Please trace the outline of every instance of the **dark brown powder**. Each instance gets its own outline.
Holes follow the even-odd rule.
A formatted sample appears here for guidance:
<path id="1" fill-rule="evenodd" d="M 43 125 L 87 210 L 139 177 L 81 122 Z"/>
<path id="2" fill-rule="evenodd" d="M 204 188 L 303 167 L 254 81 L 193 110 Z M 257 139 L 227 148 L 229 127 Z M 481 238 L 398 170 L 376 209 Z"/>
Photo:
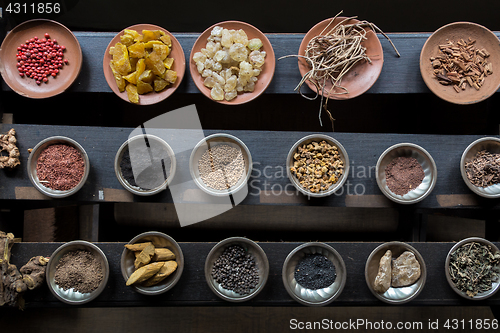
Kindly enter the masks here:
<path id="1" fill-rule="evenodd" d="M 79 151 L 75 148 L 71 146 L 63 144 L 55 144 L 47 147 L 41 152 L 37 160 L 36 171 L 38 178 L 42 183 L 45 186 L 54 190 L 69 190 L 77 186 L 83 176 L 85 168 L 84 161 Z"/>
<path id="2" fill-rule="evenodd" d="M 81 293 L 90 293 L 98 288 L 103 279 L 102 265 L 90 251 L 82 250 L 75 250 L 67 253 L 61 257 L 55 271 L 55 283 L 64 290 L 73 289 Z"/>
<path id="3" fill-rule="evenodd" d="M 412 157 L 399 157 L 392 160 L 391 163 L 386 166 L 385 170 L 386 182 L 389 189 L 397 195 L 404 195 L 418 187 L 422 182 L 425 176 L 424 172 L 422 167 L 416 159 Z"/>

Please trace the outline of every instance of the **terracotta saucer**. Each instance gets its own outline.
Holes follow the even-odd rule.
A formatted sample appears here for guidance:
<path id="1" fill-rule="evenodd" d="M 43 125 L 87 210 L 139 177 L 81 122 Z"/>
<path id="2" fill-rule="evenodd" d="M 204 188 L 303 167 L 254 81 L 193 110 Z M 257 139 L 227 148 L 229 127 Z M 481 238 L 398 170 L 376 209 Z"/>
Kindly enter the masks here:
<path id="1" fill-rule="evenodd" d="M 271 44 L 267 37 L 259 30 L 250 24 L 238 21 L 225 21 L 213 25 L 204 31 L 198 38 L 193 46 L 190 56 L 189 66 L 190 66 L 191 77 L 198 88 L 203 94 L 212 100 L 210 93 L 211 93 L 211 89 L 203 85 L 204 79 L 198 72 L 196 65 L 192 59 L 194 54 L 206 46 L 207 40 L 211 33 L 212 29 L 217 25 L 230 30 L 232 29 L 236 30 L 243 29 L 247 35 L 249 40 L 253 38 L 258 38 L 262 41 L 263 46 L 260 50 L 267 53 L 262 70 L 255 85 L 255 90 L 252 92 L 239 93 L 237 97 L 230 101 L 223 100 L 221 101 L 215 101 L 222 104 L 233 105 L 243 104 L 256 98 L 266 90 L 270 83 L 273 77 L 275 69 L 275 55 Z"/>
<path id="2" fill-rule="evenodd" d="M 483 26 L 474 23 L 466 22 L 456 22 L 444 26 L 435 31 L 427 40 L 422 49 L 420 56 L 420 71 L 423 79 L 428 88 L 435 94 L 442 99 L 455 104 L 473 104 L 485 100 L 498 90 L 500 86 L 500 73 L 498 70 L 500 67 L 500 42 L 494 33 Z M 480 49 L 485 48 L 491 55 L 487 58 L 493 64 L 493 74 L 486 77 L 483 85 L 479 90 L 469 87 L 457 93 L 452 85 L 445 86 L 439 83 L 434 77 L 433 68 L 430 59 L 432 57 L 438 55 L 438 45 L 445 44 L 449 41 L 455 42 L 461 39 L 468 40 L 469 37 L 475 41 L 476 47 Z"/>
<path id="3" fill-rule="evenodd" d="M 375 32 L 366 26 L 365 30 L 367 39 L 361 43 L 366 49 L 366 55 L 371 59 L 372 63 L 364 62 L 359 62 L 347 72 L 342 79 L 341 85 L 348 90 L 348 94 L 338 94 L 345 91 L 342 89 L 336 88 L 331 91 L 334 93 L 328 93 L 332 87 L 332 82 L 327 82 L 324 90 L 325 96 L 333 99 L 342 100 L 356 97 L 367 91 L 377 80 L 382 70 L 383 64 L 383 50 L 380 42 Z M 330 24 L 328 28 L 326 32 L 345 19 L 347 17 L 337 17 L 330 25 L 331 18 L 321 21 L 309 30 L 302 41 L 299 48 L 299 55 L 304 56 L 306 47 L 312 38 L 319 35 Z M 299 70 L 302 76 L 303 76 L 312 69 L 304 58 L 299 58 L 298 62 Z M 318 88 L 311 82 L 306 79 L 306 83 L 312 91 L 316 92 Z M 353 24 L 361 22 L 355 19 L 350 19 L 343 23 L 344 25 L 349 24 Z M 319 90 L 319 94 L 322 95 L 323 91 Z"/>
<path id="4" fill-rule="evenodd" d="M 162 101 L 168 97 L 178 88 L 182 81 L 185 71 L 185 57 L 183 49 L 177 39 L 168 31 L 161 27 L 150 24 L 137 24 L 124 29 L 136 30 L 140 33 L 144 30 L 161 30 L 170 36 L 172 44 L 171 52 L 169 57 L 175 58 L 171 69 L 177 72 L 177 81 L 172 85 L 170 85 L 160 92 L 152 92 L 145 94 L 139 96 L 139 101 L 138 105 L 150 105 Z M 103 59 L 103 67 L 104 75 L 109 86 L 117 96 L 130 103 L 126 92 L 120 92 L 117 85 L 111 69 L 109 65 L 112 58 L 109 52 L 110 48 L 120 41 L 120 37 L 124 32 L 123 30 L 113 38 L 106 49 Z"/>
<path id="5" fill-rule="evenodd" d="M 1 46 L 0 53 L 0 71 L 4 80 L 12 90 L 23 96 L 37 99 L 51 97 L 59 94 L 67 90 L 79 75 L 82 65 L 82 53 L 79 42 L 72 32 L 65 26 L 55 21 L 43 19 L 35 19 L 23 23 L 17 26 L 8 33 Z M 55 78 L 50 77 L 48 83 L 36 84 L 35 80 L 25 77 L 21 77 L 18 73 L 16 56 L 19 45 L 36 36 L 43 39 L 44 33 L 48 33 L 52 39 L 56 39 L 59 45 L 63 45 L 67 48 L 64 54 L 64 58 L 68 59 L 68 65 L 64 65 L 60 72 Z"/>

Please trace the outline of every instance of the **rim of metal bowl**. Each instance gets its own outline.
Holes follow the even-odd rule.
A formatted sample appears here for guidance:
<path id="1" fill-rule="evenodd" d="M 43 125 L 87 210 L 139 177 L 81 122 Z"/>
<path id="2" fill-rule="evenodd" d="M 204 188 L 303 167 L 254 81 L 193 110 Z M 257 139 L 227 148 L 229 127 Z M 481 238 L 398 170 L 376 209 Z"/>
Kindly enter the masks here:
<path id="1" fill-rule="evenodd" d="M 145 287 L 133 285 L 129 286 L 139 293 L 146 295 L 156 295 L 164 293 L 173 288 L 177 283 L 180 279 L 183 272 L 184 266 L 184 258 L 182 250 L 179 244 L 170 236 L 164 233 L 156 231 L 148 231 L 150 232 L 145 232 L 138 235 L 128 242 L 127 244 L 134 244 L 138 242 L 138 241 L 147 237 L 158 237 L 166 239 L 173 245 L 178 252 L 179 255 L 176 254 L 176 261 L 178 262 L 178 266 L 176 270 L 173 274 L 175 274 L 169 284 L 162 288 L 158 290 L 157 286 Z M 124 248 L 122 252 L 120 263 L 122 276 L 126 282 L 129 277 L 125 267 L 125 262 L 127 254 L 128 249 Z M 170 276 L 166 278 L 167 280 Z"/>
<path id="2" fill-rule="evenodd" d="M 95 244 L 81 240 L 74 240 L 66 243 L 58 247 L 52 254 L 47 265 L 46 281 L 51 292 L 57 299 L 67 304 L 74 305 L 81 305 L 90 302 L 99 296 L 105 288 L 108 282 L 109 276 L 109 264 L 106 256 L 102 250 Z M 51 277 L 53 270 L 55 275 L 55 270 L 57 263 L 54 258 L 57 254 L 69 247 L 73 247 L 75 246 L 88 248 L 98 254 L 102 259 L 105 265 L 103 268 L 104 277 L 97 289 L 91 292 L 89 296 L 82 300 L 76 301 L 68 299 L 62 296 L 54 289 L 57 286 L 55 282 Z M 82 293 L 76 292 L 80 295 Z"/>
<path id="3" fill-rule="evenodd" d="M 121 145 L 117 152 L 115 156 L 114 164 L 114 168 L 115 174 L 118 180 L 123 187 L 130 192 L 136 195 L 143 196 L 150 196 L 159 193 L 167 188 L 172 181 L 175 175 L 176 169 L 176 160 L 174 151 L 166 141 L 159 137 L 151 134 L 140 134 L 128 139 Z M 153 189 L 147 190 L 143 190 L 138 187 L 133 186 L 128 183 L 123 177 L 121 170 L 120 165 L 125 148 L 128 147 L 129 142 L 137 140 L 144 138 L 145 135 L 149 139 L 155 140 L 161 144 L 165 147 L 169 156 L 171 160 L 170 172 L 170 176 L 159 186 Z"/>
<path id="4" fill-rule="evenodd" d="M 250 300 L 259 294 L 265 286 L 267 282 L 269 273 L 269 262 L 266 254 L 259 244 L 249 239 L 244 237 L 230 237 L 219 242 L 211 249 L 206 258 L 204 269 L 206 282 L 211 290 L 220 298 L 226 301 L 235 302 L 242 302 Z M 232 297 L 222 294 L 214 285 L 215 281 L 211 276 L 212 267 L 209 263 L 211 262 L 213 257 L 219 249 L 228 247 L 233 244 L 237 244 L 240 243 L 244 243 L 251 247 L 261 256 L 264 267 L 259 267 L 259 271 L 263 272 L 263 276 L 257 287 L 249 294 L 239 297 Z"/>
<path id="5" fill-rule="evenodd" d="M 224 196 L 231 195 L 241 190 L 247 183 L 251 175 L 253 166 L 252 157 L 249 149 L 242 140 L 230 134 L 224 133 L 217 133 L 208 136 L 199 141 L 193 149 L 190 156 L 189 165 L 190 174 L 195 184 L 203 191 L 208 194 L 219 197 Z M 218 138 L 230 139 L 243 150 L 244 158 L 245 163 L 248 163 L 248 170 L 244 178 L 241 178 L 236 186 L 224 191 L 212 189 L 205 185 L 201 179 L 196 174 L 195 167 L 198 168 L 198 161 L 194 160 L 197 151 L 203 147 L 209 141 Z"/>
<path id="6" fill-rule="evenodd" d="M 452 253 L 457 249 L 463 245 L 468 243 L 475 242 L 482 243 L 491 246 L 493 252 L 500 252 L 497 246 L 490 241 L 483 238 L 477 237 L 469 237 L 458 242 L 451 248 L 447 255 L 445 263 L 445 275 L 449 285 L 456 293 L 466 299 L 471 300 L 483 300 L 488 298 L 494 295 L 500 288 L 500 279 L 493 284 L 497 284 L 492 289 L 484 293 L 471 297 L 468 296 L 457 288 L 451 279 L 448 267 L 449 267 L 450 259 Z"/>
<path id="7" fill-rule="evenodd" d="M 421 201 L 427 197 L 433 190 L 435 186 L 437 179 L 437 167 L 435 162 L 432 156 L 422 147 L 416 144 L 410 143 L 398 143 L 387 148 L 380 156 L 377 162 L 376 167 L 375 173 L 376 177 L 376 181 L 379 188 L 384 195 L 391 200 L 397 203 L 404 204 L 413 204 Z M 432 177 L 431 183 L 428 189 L 420 196 L 414 199 L 409 200 L 400 198 L 394 194 L 384 186 L 383 187 L 382 180 L 379 176 L 379 171 L 381 163 L 385 156 L 393 150 L 401 147 L 408 147 L 415 150 L 419 151 L 428 158 L 431 163 L 432 173 L 435 177 Z"/>
<path id="8" fill-rule="evenodd" d="M 90 163 L 88 155 L 83 147 L 75 140 L 64 136 L 52 136 L 41 141 L 34 147 L 29 156 L 27 166 L 28 176 L 32 184 L 37 190 L 43 194 L 53 198 L 63 198 L 74 194 L 80 190 L 84 185 L 88 177 L 90 169 Z M 60 143 L 70 145 L 79 151 L 84 161 L 85 171 L 80 181 L 76 186 L 69 190 L 64 191 L 51 189 L 46 187 L 41 184 L 36 174 L 36 164 L 39 156 L 42 150 L 51 145 Z"/>
<path id="9" fill-rule="evenodd" d="M 298 191 L 305 195 L 312 197 L 325 197 L 330 195 L 334 193 L 343 186 L 346 181 L 348 177 L 349 170 L 350 164 L 348 154 L 346 150 L 342 144 L 337 140 L 330 136 L 322 134 L 312 134 L 304 137 L 298 140 L 291 148 L 287 156 L 286 163 L 286 167 L 287 175 L 290 181 Z M 313 193 L 303 188 L 298 182 L 295 176 L 292 175 L 290 171 L 291 163 L 293 156 L 297 149 L 304 142 L 312 139 L 317 139 L 324 140 L 330 143 L 335 145 L 341 152 L 343 156 L 344 162 L 344 171 L 342 176 L 339 181 L 335 185 L 330 187 L 327 191 L 323 191 L 318 193 Z"/>
<path id="10" fill-rule="evenodd" d="M 365 280 L 370 291 L 376 298 L 388 304 L 395 304 L 400 305 L 409 302 L 417 297 L 421 292 L 425 286 L 427 275 L 427 270 L 425 262 L 422 256 L 419 251 L 412 246 L 406 243 L 397 241 L 393 241 L 380 244 L 371 252 L 367 259 L 365 266 Z M 402 300 L 395 300 L 384 297 L 380 294 L 375 291 L 372 286 L 373 281 L 369 279 L 368 269 L 369 271 L 369 265 L 376 253 L 380 251 L 383 247 L 389 247 L 392 246 L 400 246 L 404 248 L 409 251 L 413 252 L 419 263 L 421 268 L 421 275 L 419 279 L 414 283 L 420 283 L 420 286 L 414 291 L 412 295 Z"/>
<path id="11" fill-rule="evenodd" d="M 500 143 L 500 139 L 495 137 L 486 137 L 475 140 L 464 150 L 460 162 L 460 169 L 461 175 L 465 183 L 469 189 L 478 195 L 487 198 L 500 198 L 500 191 L 496 194 L 489 194 L 482 191 L 476 186 L 471 183 L 467 176 L 465 169 L 465 162 L 466 156 L 472 148 L 478 144 L 487 141 L 495 141 Z"/>
<path id="12" fill-rule="evenodd" d="M 345 286 L 347 277 L 347 273 L 345 263 L 341 255 L 331 246 L 325 243 L 319 242 L 309 242 L 298 246 L 289 253 L 286 258 L 283 265 L 282 270 L 282 277 L 283 283 L 288 294 L 295 300 L 300 303 L 304 305 L 311 306 L 324 306 L 331 303 L 340 296 Z M 286 271 L 290 261 L 297 253 L 308 247 L 321 247 L 332 253 L 337 259 L 340 264 L 340 269 L 336 267 L 337 276 L 334 283 L 340 279 L 340 287 L 333 295 L 321 302 L 310 302 L 296 295 L 293 291 L 291 287 L 287 282 Z M 339 270 L 341 271 L 341 274 L 338 274 Z"/>

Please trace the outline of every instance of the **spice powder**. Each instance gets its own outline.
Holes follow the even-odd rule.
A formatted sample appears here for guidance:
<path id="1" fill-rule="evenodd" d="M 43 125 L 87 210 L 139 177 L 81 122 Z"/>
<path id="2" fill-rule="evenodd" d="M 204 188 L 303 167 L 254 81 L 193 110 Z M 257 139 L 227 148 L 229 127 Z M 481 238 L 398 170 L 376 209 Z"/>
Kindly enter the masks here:
<path id="1" fill-rule="evenodd" d="M 36 173 L 38 178 L 44 186 L 54 190 L 68 191 L 78 185 L 83 176 L 85 169 L 85 164 L 82 156 L 76 148 L 65 144 L 55 144 L 47 147 L 39 155 L 36 166 Z"/>
<path id="2" fill-rule="evenodd" d="M 414 157 L 397 157 L 388 164 L 385 169 L 386 182 L 388 187 L 394 194 L 402 196 L 415 189 L 421 184 L 425 176 L 423 169 L 419 162 Z"/>

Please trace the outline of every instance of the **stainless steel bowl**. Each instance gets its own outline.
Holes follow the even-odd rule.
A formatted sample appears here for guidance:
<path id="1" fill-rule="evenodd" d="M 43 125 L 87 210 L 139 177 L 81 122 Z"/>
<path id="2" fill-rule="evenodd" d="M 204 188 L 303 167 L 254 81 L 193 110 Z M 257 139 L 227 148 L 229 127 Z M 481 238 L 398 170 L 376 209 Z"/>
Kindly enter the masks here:
<path id="1" fill-rule="evenodd" d="M 204 270 L 205 272 L 205 277 L 209 287 L 217 296 L 224 300 L 232 302 L 243 302 L 254 298 L 264 287 L 267 281 L 269 273 L 269 263 L 266 254 L 258 244 L 244 237 L 230 237 L 216 244 L 211 250 L 206 258 Z M 256 287 L 247 295 L 242 295 L 233 291 L 224 288 L 212 278 L 212 269 L 215 261 L 218 259 L 225 249 L 232 245 L 239 245 L 249 253 L 255 260 L 258 271 L 259 281 Z"/>
<path id="2" fill-rule="evenodd" d="M 286 162 L 286 168 L 288 177 L 297 190 L 308 196 L 315 197 L 325 197 L 334 193 L 343 186 L 347 179 L 349 171 L 349 158 L 347 152 L 340 142 L 329 136 L 321 134 L 313 134 L 304 137 L 296 142 L 289 151 Z M 293 165 L 293 157 L 299 146 L 310 143 L 314 141 L 321 141 L 324 140 L 330 144 L 338 147 L 339 151 L 339 155 L 344 164 L 344 169 L 343 174 L 338 182 L 332 186 L 328 190 L 317 193 L 311 192 L 304 188 L 299 182 L 296 177 L 291 174 L 290 169 Z"/>
<path id="3" fill-rule="evenodd" d="M 421 201 L 431 193 L 436 183 L 437 177 L 437 169 L 433 158 L 426 150 L 416 144 L 408 143 L 401 143 L 392 146 L 385 150 L 379 158 L 376 167 L 376 179 L 378 186 L 384 195 L 393 201 L 402 204 L 412 204 Z M 385 169 L 396 157 L 413 157 L 419 162 L 423 169 L 424 173 L 424 178 L 421 184 L 415 189 L 402 196 L 394 193 L 387 186 L 385 173 Z"/>
<path id="4" fill-rule="evenodd" d="M 500 281 L 498 280 L 492 283 L 492 289 L 483 293 L 479 293 L 473 297 L 468 296 L 463 292 L 457 288 L 453 282 L 449 271 L 450 259 L 452 253 L 457 249 L 463 245 L 472 242 L 476 242 L 491 246 L 493 252 L 498 253 L 500 252 L 498 248 L 491 242 L 485 239 L 477 237 L 469 237 L 471 238 L 464 239 L 454 245 L 450 250 L 446 258 L 445 267 L 445 272 L 446 278 L 449 284 L 454 291 L 459 295 L 467 299 L 474 300 L 483 300 L 488 298 L 494 295 L 500 288 Z M 500 265 L 496 265 L 496 269 L 498 273 L 500 270 Z"/>
<path id="5" fill-rule="evenodd" d="M 73 305 L 81 305 L 91 301 L 100 295 L 100 294 L 105 288 L 107 284 L 109 276 L 109 265 L 106 257 L 102 250 L 94 244 L 86 241 L 77 240 L 69 242 L 59 247 L 52 253 L 46 269 L 46 279 L 49 289 L 56 298 L 65 303 Z M 83 250 L 91 252 L 99 261 L 103 270 L 103 279 L 98 288 L 90 293 L 82 293 L 74 290 L 73 288 L 66 290 L 58 286 L 55 282 L 55 272 L 60 259 L 67 253 L 79 250 Z"/>
<path id="6" fill-rule="evenodd" d="M 156 285 L 147 287 L 139 285 L 131 285 L 130 287 L 141 294 L 148 295 L 156 295 L 164 293 L 174 287 L 179 280 L 182 274 L 184 266 L 184 260 L 183 253 L 179 245 L 172 237 L 160 232 L 151 231 L 140 234 L 133 238 L 128 244 L 131 244 L 147 242 L 152 242 L 155 247 L 162 248 L 166 248 L 172 251 L 175 255 L 175 259 L 178 265 L 176 271 L 160 282 Z M 124 248 L 121 258 L 121 269 L 122 275 L 125 281 L 126 282 L 130 276 L 135 270 L 134 264 L 135 258 L 134 252 Z"/>
<path id="7" fill-rule="evenodd" d="M 323 306 L 328 304 L 335 300 L 343 291 L 346 281 L 346 268 L 343 260 L 339 253 L 332 247 L 323 243 L 313 242 L 303 244 L 294 249 L 287 257 L 284 262 L 282 272 L 282 277 L 284 285 L 289 295 L 295 300 L 303 305 L 312 306 Z M 333 284 L 325 288 L 316 290 L 308 289 L 298 284 L 294 277 L 295 269 L 299 261 L 309 254 L 315 254 L 317 253 L 322 254 L 335 265 L 336 273 L 336 278 Z"/>
<path id="8" fill-rule="evenodd" d="M 423 258 L 419 252 L 413 247 L 405 243 L 396 241 L 382 244 L 375 248 L 368 257 L 365 267 L 365 279 L 369 289 L 375 297 L 384 302 L 390 304 L 403 304 L 408 302 L 415 298 L 423 290 L 426 280 L 426 266 Z M 421 274 L 420 278 L 413 284 L 409 286 L 396 288 L 395 287 L 391 287 L 383 294 L 376 292 L 373 287 L 373 284 L 378 273 L 380 260 L 387 250 L 391 250 L 393 259 L 395 259 L 400 256 L 403 252 L 408 251 L 413 253 L 420 264 Z"/>
<path id="9" fill-rule="evenodd" d="M 209 194 L 215 196 L 226 196 L 237 192 L 246 186 L 252 171 L 252 159 L 250 151 L 242 141 L 236 137 L 230 134 L 218 133 L 209 136 L 201 140 L 194 148 L 191 154 L 189 163 L 191 175 L 195 183 L 200 189 Z M 243 155 L 245 166 L 245 173 L 235 185 L 226 190 L 216 190 L 206 185 L 201 178 L 198 165 L 199 161 L 206 150 L 222 144 L 228 145 L 232 147 L 240 149 Z"/>
<path id="10" fill-rule="evenodd" d="M 148 196 L 156 194 L 166 189 L 166 188 L 171 182 L 175 174 L 176 168 L 176 160 L 174 152 L 167 142 L 156 136 L 148 134 L 143 135 L 138 135 L 130 138 L 121 145 L 116 154 L 114 164 L 115 174 L 121 185 L 130 192 L 136 195 L 144 196 Z M 131 147 L 147 150 L 149 146 L 146 145 L 145 137 L 151 141 L 155 141 L 164 146 L 168 156 L 162 156 L 166 169 L 169 170 L 167 174 L 167 179 L 159 186 L 152 189 L 146 190 L 138 186 L 133 186 L 123 177 L 120 165 L 126 148 Z M 139 174 L 145 170 L 138 170 L 133 172 Z M 158 158 L 158 155 L 153 157 Z"/>
<path id="11" fill-rule="evenodd" d="M 69 196 L 75 193 L 83 187 L 88 177 L 90 168 L 90 164 L 88 156 L 83 147 L 76 141 L 70 138 L 62 136 L 53 136 L 40 141 L 33 149 L 29 156 L 27 165 L 28 177 L 35 188 L 43 194 L 55 198 L 61 198 Z M 38 178 L 36 170 L 37 161 L 42 151 L 49 146 L 56 144 L 63 144 L 74 147 L 79 151 L 84 161 L 85 167 L 84 173 L 79 183 L 72 189 L 64 191 L 51 189 L 43 185 Z"/>
<path id="12" fill-rule="evenodd" d="M 465 164 L 473 159 L 477 152 L 484 150 L 486 150 L 491 153 L 500 153 L 500 139 L 495 137 L 486 137 L 477 140 L 471 143 L 465 150 L 462 155 L 460 163 L 460 169 L 462 177 L 467 186 L 475 193 L 483 197 L 488 198 L 496 198 L 500 197 L 500 184 L 496 184 L 491 186 L 485 187 L 479 187 L 472 184 L 468 178 L 465 169 Z"/>

